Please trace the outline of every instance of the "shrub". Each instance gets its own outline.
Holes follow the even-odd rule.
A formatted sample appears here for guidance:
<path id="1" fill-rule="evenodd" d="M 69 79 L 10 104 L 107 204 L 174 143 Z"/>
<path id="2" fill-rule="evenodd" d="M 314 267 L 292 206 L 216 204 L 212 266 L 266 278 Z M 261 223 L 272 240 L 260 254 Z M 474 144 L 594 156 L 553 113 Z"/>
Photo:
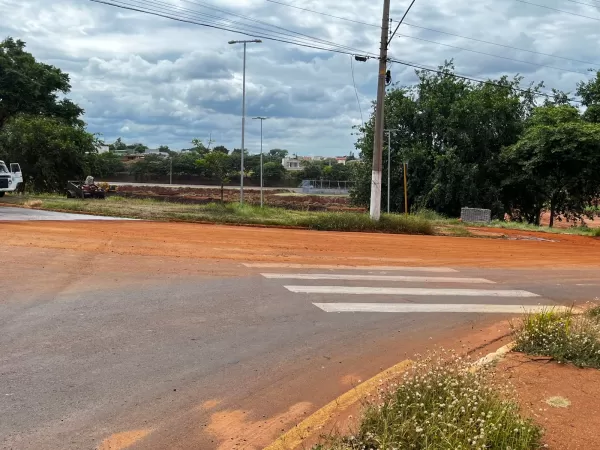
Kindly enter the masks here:
<path id="1" fill-rule="evenodd" d="M 400 383 L 380 391 L 380 400 L 372 402 L 367 406 L 355 436 L 329 439 L 327 443 L 320 444 L 320 449 L 356 450 L 361 449 L 385 450 L 392 449 L 421 449 L 425 450 L 458 449 L 499 449 L 526 450 L 540 448 L 541 429 L 530 420 L 520 417 L 518 405 L 506 397 L 494 386 L 491 373 L 485 369 L 472 372 L 470 363 L 455 356 L 454 360 L 445 362 L 431 358 L 418 362 L 412 370 L 404 376 Z"/>
<path id="2" fill-rule="evenodd" d="M 560 362 L 569 362 L 581 367 L 589 367 L 600 368 L 600 327 L 598 321 L 592 317 L 595 312 L 595 307 L 590 314 L 576 315 L 571 311 L 563 312 L 557 312 L 552 310 L 526 315 L 514 329 L 516 340 L 515 350 L 534 355 L 550 357 Z"/>

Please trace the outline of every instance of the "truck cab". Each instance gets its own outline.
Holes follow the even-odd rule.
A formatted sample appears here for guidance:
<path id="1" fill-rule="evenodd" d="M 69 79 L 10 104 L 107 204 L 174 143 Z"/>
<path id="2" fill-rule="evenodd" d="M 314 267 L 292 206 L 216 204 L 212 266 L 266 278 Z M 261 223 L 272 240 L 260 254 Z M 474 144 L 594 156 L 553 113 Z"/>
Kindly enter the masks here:
<path id="1" fill-rule="evenodd" d="M 19 186 L 23 183 L 23 178 L 21 169 L 19 163 L 11 163 L 9 168 L 4 162 L 5 161 L 0 161 L 0 197 L 4 196 L 6 192 L 13 192 L 17 190 Z"/>

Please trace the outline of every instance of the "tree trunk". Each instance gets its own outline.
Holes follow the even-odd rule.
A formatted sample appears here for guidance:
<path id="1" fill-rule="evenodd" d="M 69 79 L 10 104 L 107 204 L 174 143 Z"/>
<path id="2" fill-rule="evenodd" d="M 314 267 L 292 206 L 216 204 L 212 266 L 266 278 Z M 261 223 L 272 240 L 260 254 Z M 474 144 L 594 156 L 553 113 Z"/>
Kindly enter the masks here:
<path id="1" fill-rule="evenodd" d="M 551 201 L 550 206 L 550 214 L 549 227 L 552 228 L 554 224 L 555 208 L 555 204 L 554 197 Z"/>
<path id="2" fill-rule="evenodd" d="M 221 203 L 224 203 L 224 184 L 225 183 L 221 182 Z"/>

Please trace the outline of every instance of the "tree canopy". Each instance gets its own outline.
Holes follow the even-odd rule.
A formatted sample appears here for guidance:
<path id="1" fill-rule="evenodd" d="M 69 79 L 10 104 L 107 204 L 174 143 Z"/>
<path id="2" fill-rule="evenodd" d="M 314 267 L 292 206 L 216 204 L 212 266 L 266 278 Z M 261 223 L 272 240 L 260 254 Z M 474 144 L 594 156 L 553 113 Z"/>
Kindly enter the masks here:
<path id="1" fill-rule="evenodd" d="M 394 211 L 403 211 L 402 162 L 408 162 L 408 197 L 413 209 L 427 208 L 451 216 L 458 216 L 462 206 L 489 208 L 497 218 L 519 206 L 518 217 L 535 222 L 542 208 L 548 207 L 552 199 L 545 194 L 535 199 L 516 194 L 528 183 L 533 183 L 536 177 L 549 177 L 550 173 L 526 164 L 527 158 L 557 156 L 557 148 L 551 150 L 551 142 L 541 140 L 541 134 L 548 131 L 558 123 L 559 127 L 553 129 L 554 145 L 567 145 L 567 139 L 572 138 L 570 145 L 561 151 L 565 158 L 569 152 L 589 161 L 595 134 L 585 121 L 592 121 L 591 107 L 600 103 L 600 78 L 577 86 L 588 110 L 583 114 L 569 106 L 555 106 L 568 101 L 566 94 L 556 91 L 543 107 L 536 99 L 542 85 L 522 86 L 522 79 L 504 77 L 484 83 L 475 83 L 456 77 L 451 63 L 446 63 L 438 72 L 417 71 L 419 82 L 413 86 L 390 88 L 385 97 L 385 128 L 395 130 L 391 137 L 391 204 Z M 363 161 L 354 171 L 353 178 L 357 183 L 351 195 L 356 203 L 367 205 L 370 199 L 370 180 L 373 143 L 374 115 L 362 128 L 356 147 L 360 150 Z M 576 194 L 573 186 L 568 188 L 571 208 L 591 192 L 592 174 L 588 171 L 578 172 L 580 165 L 572 160 L 566 169 L 582 183 Z M 387 144 L 383 156 L 383 204 L 387 203 Z M 533 171 L 527 175 L 516 170 L 526 166 Z M 552 185 L 555 181 L 545 178 L 543 182 Z"/>
<path id="2" fill-rule="evenodd" d="M 61 97 L 69 93 L 71 88 L 69 76 L 56 67 L 39 62 L 29 53 L 25 51 L 25 42 L 8 38 L 0 42 L 0 130 L 9 119 L 20 114 L 27 114 L 57 118 L 71 125 L 83 125 L 79 118 L 83 114 L 83 110 L 67 98 Z"/>

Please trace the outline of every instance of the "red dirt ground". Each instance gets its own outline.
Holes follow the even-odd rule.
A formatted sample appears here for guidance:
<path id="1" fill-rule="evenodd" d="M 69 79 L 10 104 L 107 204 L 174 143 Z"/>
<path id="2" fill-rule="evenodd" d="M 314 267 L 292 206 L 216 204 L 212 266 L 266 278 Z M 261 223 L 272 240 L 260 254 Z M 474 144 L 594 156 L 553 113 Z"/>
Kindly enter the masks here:
<path id="1" fill-rule="evenodd" d="M 579 369 L 570 365 L 563 365 L 540 358 L 535 358 L 516 353 L 510 355 L 497 366 L 497 373 L 501 378 L 510 381 L 516 389 L 518 399 L 523 409 L 523 413 L 534 419 L 546 430 L 544 440 L 549 449 L 562 450 L 590 450 L 600 448 L 600 371 L 592 369 Z M 547 398 L 559 396 L 571 401 L 571 405 L 565 408 L 552 407 L 546 403 Z"/>
<path id="2" fill-rule="evenodd" d="M 548 267 L 600 267 L 600 239 L 581 236 L 561 235 L 484 228 L 484 232 L 496 232 L 514 239 L 496 239 L 330 232 L 195 224 L 115 221 L 92 224 L 84 222 L 12 222 L 0 224 L 0 238 L 4 245 L 29 247 L 65 249 L 132 255 L 148 255 L 219 260 L 336 264 L 387 265 L 439 265 L 506 268 L 511 267 L 531 268 Z M 540 238 L 545 240 L 518 240 L 531 237 Z"/>

